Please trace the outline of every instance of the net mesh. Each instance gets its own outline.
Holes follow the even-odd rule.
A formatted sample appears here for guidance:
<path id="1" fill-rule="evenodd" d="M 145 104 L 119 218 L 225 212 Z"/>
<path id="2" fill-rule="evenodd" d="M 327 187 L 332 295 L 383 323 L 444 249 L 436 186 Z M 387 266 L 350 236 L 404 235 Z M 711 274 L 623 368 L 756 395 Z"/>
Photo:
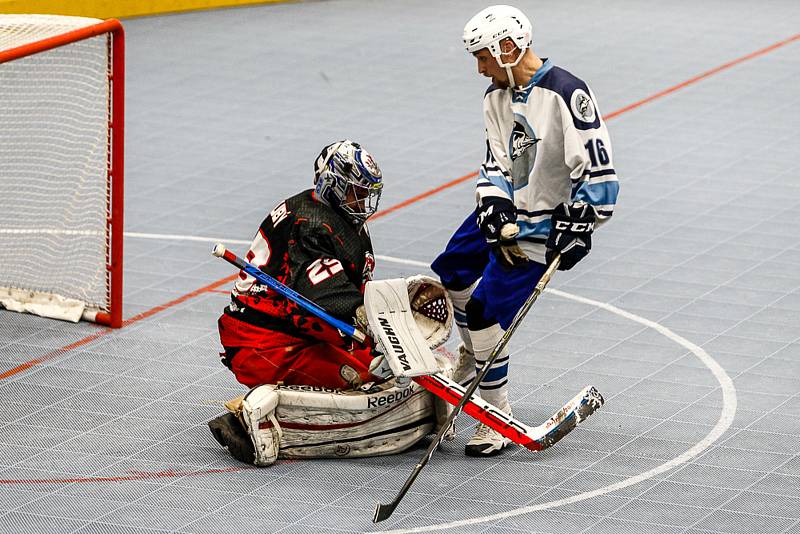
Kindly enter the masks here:
<path id="1" fill-rule="evenodd" d="M 100 19 L 81 17 L 50 15 L 0 15 L 0 52 L 38 41 L 101 22 Z"/>
<path id="2" fill-rule="evenodd" d="M 107 222 L 110 203 L 108 189 L 109 125 L 108 35 L 102 35 L 0 64 L 0 178 L 0 287 L 54 294 L 84 302 L 91 308 L 107 309 L 109 304 L 107 262 Z M 96 18 L 8 15 L 0 17 L 0 52 L 96 23 Z"/>

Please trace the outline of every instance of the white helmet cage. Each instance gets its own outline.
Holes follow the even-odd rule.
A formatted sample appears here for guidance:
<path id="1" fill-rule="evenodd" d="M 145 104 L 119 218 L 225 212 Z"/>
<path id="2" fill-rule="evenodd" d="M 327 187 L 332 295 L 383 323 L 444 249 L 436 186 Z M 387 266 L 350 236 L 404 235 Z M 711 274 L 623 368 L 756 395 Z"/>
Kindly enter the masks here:
<path id="1" fill-rule="evenodd" d="M 383 187 L 382 174 L 377 164 L 371 155 L 357 143 L 346 139 L 326 146 L 315 161 L 314 170 L 315 192 L 320 199 L 335 209 L 340 210 L 353 224 L 360 225 L 376 212 Z"/>
<path id="2" fill-rule="evenodd" d="M 532 25 L 528 18 L 518 9 L 507 5 L 494 5 L 484 9 L 470 19 L 464 27 L 463 40 L 467 51 L 472 54 L 486 48 L 497 61 L 499 66 L 509 69 L 519 63 L 524 53 L 532 44 Z M 503 53 L 500 46 L 500 41 L 510 37 L 521 52 L 515 61 L 507 63 L 503 62 L 501 58 Z"/>

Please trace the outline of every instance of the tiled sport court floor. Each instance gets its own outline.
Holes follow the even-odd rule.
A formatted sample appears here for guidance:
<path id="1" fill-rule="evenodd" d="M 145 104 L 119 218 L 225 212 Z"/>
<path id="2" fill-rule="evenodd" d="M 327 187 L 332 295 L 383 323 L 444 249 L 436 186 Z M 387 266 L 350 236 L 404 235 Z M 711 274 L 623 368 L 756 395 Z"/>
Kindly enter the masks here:
<path id="1" fill-rule="evenodd" d="M 422 272 L 472 205 L 471 178 L 406 205 L 402 203 L 475 171 L 482 155 L 481 96 L 485 85 L 459 43 L 462 25 L 485 4 L 472 0 L 439 2 L 330 0 L 126 20 L 128 57 L 125 312 L 130 324 L 117 332 L 0 312 L 0 533 L 265 532 L 358 532 L 383 530 L 512 533 L 800 533 L 800 190 L 797 179 L 797 94 L 800 89 L 800 4 L 788 0 L 765 3 L 730 1 L 646 3 L 629 1 L 517 2 L 534 20 L 534 49 L 590 82 L 609 121 L 622 188 L 617 216 L 597 234 L 592 255 L 572 272 L 558 274 L 511 343 L 514 409 L 519 418 L 537 424 L 586 384 L 594 383 L 607 397 L 606 406 L 559 445 L 539 455 L 520 449 L 493 460 L 467 460 L 460 451 L 471 430 L 462 417 L 459 438 L 438 452 L 390 521 L 377 527 L 369 523 L 376 500 L 391 500 L 423 451 L 422 447 L 392 458 L 281 463 L 264 470 L 244 469 L 215 444 L 205 426 L 224 400 L 242 391 L 217 360 L 216 318 L 225 303 L 231 269 L 210 255 L 212 241 L 222 239 L 241 253 L 262 217 L 278 200 L 309 185 L 313 158 L 326 143 L 347 136 L 363 142 L 381 164 L 388 183 L 381 205 L 387 211 L 372 223 L 381 278 Z"/>

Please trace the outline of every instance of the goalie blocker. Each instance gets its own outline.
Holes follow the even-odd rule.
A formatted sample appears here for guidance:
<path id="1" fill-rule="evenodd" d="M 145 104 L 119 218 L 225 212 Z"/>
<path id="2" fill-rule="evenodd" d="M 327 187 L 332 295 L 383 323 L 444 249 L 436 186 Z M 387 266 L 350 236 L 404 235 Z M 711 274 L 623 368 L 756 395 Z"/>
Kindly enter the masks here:
<path id="1" fill-rule="evenodd" d="M 215 438 L 238 460 L 260 466 L 270 465 L 279 458 L 321 458 L 378 456 L 401 452 L 438 428 L 436 422 L 446 420 L 451 408 L 447 402 L 432 395 L 416 383 L 397 388 L 394 379 L 377 384 L 365 385 L 360 391 L 331 389 L 298 385 L 268 384 L 255 387 L 244 396 L 225 403 L 229 413 L 210 421 L 209 426 Z M 417 276 L 406 279 L 368 282 L 365 303 L 379 349 L 387 356 L 387 364 L 401 376 L 418 376 L 439 371 L 449 378 L 463 379 L 463 375 L 472 370 L 471 361 L 456 373 L 454 356 L 444 351 L 431 352 L 448 339 L 452 323 L 452 305 L 442 285 L 431 277 Z"/>

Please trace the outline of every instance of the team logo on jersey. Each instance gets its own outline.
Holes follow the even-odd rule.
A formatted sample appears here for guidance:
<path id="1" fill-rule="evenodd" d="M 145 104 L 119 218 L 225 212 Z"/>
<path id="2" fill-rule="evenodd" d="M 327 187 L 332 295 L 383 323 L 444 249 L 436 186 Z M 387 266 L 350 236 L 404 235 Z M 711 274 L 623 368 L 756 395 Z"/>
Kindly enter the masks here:
<path id="1" fill-rule="evenodd" d="M 509 140 L 508 153 L 511 160 L 511 173 L 513 182 L 513 186 L 515 190 L 521 189 L 527 185 L 536 160 L 537 150 L 537 145 L 541 139 L 537 137 L 536 132 L 523 115 L 515 114 L 515 122 Z"/>
<path id="2" fill-rule="evenodd" d="M 579 120 L 586 123 L 593 123 L 596 119 L 596 113 L 594 105 L 588 94 L 583 89 L 576 89 L 573 93 L 570 100 L 570 104 L 573 115 Z"/>
<path id="3" fill-rule="evenodd" d="M 530 136 L 523 125 L 519 122 L 515 122 L 511 135 L 510 142 L 510 157 L 512 161 L 516 160 L 532 146 L 536 145 L 540 140 L 534 136 Z"/>

